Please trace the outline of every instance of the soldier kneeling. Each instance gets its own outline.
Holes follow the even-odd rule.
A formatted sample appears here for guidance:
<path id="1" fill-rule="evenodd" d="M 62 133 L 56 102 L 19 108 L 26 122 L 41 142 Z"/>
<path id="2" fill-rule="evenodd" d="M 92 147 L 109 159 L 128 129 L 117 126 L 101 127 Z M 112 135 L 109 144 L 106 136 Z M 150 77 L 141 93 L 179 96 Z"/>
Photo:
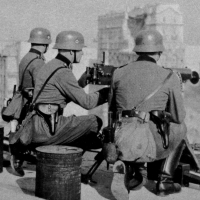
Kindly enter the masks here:
<path id="1" fill-rule="evenodd" d="M 162 36 L 157 30 L 142 30 L 137 36 L 135 40 L 135 46 L 134 50 L 138 56 L 137 60 L 129 64 L 114 71 L 111 87 L 111 97 L 110 110 L 114 113 L 121 111 L 121 117 L 120 122 L 115 131 L 115 142 L 119 155 L 119 159 L 114 165 L 113 169 L 114 175 L 111 187 L 112 192 L 116 199 L 128 199 L 128 195 L 129 191 L 138 189 L 147 183 L 147 174 L 146 163 L 153 163 L 154 161 L 163 160 L 159 170 L 156 188 L 158 195 L 166 195 L 179 192 L 181 191 L 181 186 L 173 181 L 174 173 L 177 167 L 184 149 L 188 148 L 193 160 L 195 159 L 189 148 L 186 136 L 186 127 L 184 121 L 186 114 L 183 102 L 181 87 L 181 82 L 178 76 L 172 70 L 161 67 L 157 63 L 164 49 Z M 198 163 L 194 161 L 196 169 L 199 169 Z"/>

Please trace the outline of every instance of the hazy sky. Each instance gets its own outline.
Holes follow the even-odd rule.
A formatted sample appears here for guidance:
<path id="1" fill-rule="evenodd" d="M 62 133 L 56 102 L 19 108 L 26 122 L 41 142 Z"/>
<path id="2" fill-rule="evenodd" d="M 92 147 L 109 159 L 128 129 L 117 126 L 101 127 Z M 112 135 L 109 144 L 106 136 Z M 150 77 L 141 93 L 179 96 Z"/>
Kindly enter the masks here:
<path id="1" fill-rule="evenodd" d="M 56 35 L 61 31 L 71 29 L 79 31 L 84 35 L 88 44 L 97 36 L 97 20 L 99 15 L 105 14 L 112 10 L 121 11 L 125 9 L 127 3 L 129 10 L 135 6 L 140 4 L 157 2 L 162 3 L 178 3 L 183 13 L 184 27 L 185 32 L 184 35 L 185 43 L 196 45 L 200 44 L 200 0 L 0 0 L 0 40 L 20 40 L 24 41 L 28 40 L 29 34 L 31 29 L 37 27 L 42 27 L 47 28 L 51 31 L 53 40 L 55 40 Z"/>

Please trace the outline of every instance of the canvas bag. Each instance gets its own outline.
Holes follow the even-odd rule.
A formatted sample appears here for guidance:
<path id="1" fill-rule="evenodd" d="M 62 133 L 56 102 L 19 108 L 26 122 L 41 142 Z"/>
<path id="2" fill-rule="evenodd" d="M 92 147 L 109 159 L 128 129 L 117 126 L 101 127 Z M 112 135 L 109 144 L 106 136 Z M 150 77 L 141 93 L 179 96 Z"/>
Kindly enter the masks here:
<path id="1" fill-rule="evenodd" d="M 22 80 L 18 89 L 15 93 L 15 91 L 13 92 L 13 96 L 11 100 L 10 99 L 8 104 L 7 102 L 8 105 L 2 109 L 2 118 L 3 120 L 8 122 L 12 120 L 13 119 L 20 119 L 21 113 L 23 108 L 27 102 L 28 101 L 23 95 L 22 86 L 24 79 L 25 72 L 29 66 L 34 60 L 38 58 L 39 57 L 36 57 L 29 62 L 24 70 L 22 77 Z"/>
<path id="2" fill-rule="evenodd" d="M 152 133 L 149 126 L 149 123 L 139 118 L 135 117 L 130 117 L 132 118 L 122 118 L 121 124 L 117 126 L 115 132 L 115 142 L 118 153 L 118 158 L 125 161 L 150 162 L 155 161 L 156 157 L 156 144 Z M 134 108 L 133 109 L 137 110 L 141 104 L 142 104 L 149 99 L 156 93 L 160 90 L 173 73 L 172 71 L 171 71 L 164 81 L 154 91 L 143 100 Z"/>

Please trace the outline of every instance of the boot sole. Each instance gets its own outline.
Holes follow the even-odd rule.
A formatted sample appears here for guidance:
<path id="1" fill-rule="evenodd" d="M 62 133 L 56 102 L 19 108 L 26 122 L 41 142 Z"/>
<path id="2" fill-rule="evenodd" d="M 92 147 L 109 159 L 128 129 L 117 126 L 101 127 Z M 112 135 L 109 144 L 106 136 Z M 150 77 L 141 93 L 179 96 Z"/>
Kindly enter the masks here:
<path id="1" fill-rule="evenodd" d="M 111 185 L 111 191 L 114 197 L 118 200 L 129 200 L 129 191 L 126 186 L 125 184 L 126 182 L 126 168 L 125 164 L 121 161 L 118 161 L 114 164 L 113 169 L 113 174 L 114 172 L 113 179 Z"/>
<path id="2" fill-rule="evenodd" d="M 157 192 L 156 195 L 162 197 L 167 197 L 169 195 L 173 194 L 177 194 L 181 192 L 181 189 L 180 191 L 176 191 L 166 192 L 160 191 L 162 192 Z"/>

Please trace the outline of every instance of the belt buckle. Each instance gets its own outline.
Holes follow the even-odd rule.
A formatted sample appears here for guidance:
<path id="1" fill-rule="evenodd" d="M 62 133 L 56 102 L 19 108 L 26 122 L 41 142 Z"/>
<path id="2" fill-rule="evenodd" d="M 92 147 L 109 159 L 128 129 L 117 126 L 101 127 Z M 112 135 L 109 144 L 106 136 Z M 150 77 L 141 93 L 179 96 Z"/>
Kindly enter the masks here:
<path id="1" fill-rule="evenodd" d="M 134 110 L 134 114 L 139 115 L 139 111 L 138 110 Z"/>
<path id="2" fill-rule="evenodd" d="M 139 112 L 138 113 L 138 117 L 142 119 L 143 121 L 145 119 L 146 113 L 146 112 L 141 111 Z"/>
<path id="3" fill-rule="evenodd" d="M 139 112 L 138 109 L 137 111 L 135 107 L 131 110 L 130 117 L 137 117 Z"/>
<path id="4" fill-rule="evenodd" d="M 138 111 L 137 113 L 137 117 L 143 121 L 144 122 L 148 122 L 149 120 L 149 113 L 147 113 L 143 111 Z"/>

